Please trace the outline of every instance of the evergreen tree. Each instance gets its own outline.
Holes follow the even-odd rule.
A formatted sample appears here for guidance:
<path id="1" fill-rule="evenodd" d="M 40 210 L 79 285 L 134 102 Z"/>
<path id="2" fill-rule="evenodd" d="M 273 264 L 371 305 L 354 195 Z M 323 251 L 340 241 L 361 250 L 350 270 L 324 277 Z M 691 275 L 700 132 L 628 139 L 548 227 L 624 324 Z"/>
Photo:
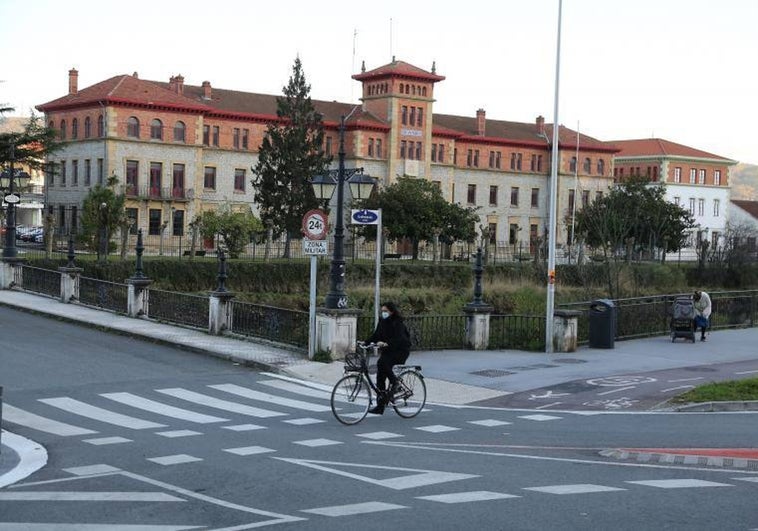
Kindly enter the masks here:
<path id="1" fill-rule="evenodd" d="M 33 114 L 25 125 L 23 131 L 4 133 L 0 134 L 0 166 L 6 167 L 12 158 L 16 164 L 23 164 L 30 168 L 41 169 L 45 167 L 45 157 L 57 151 L 62 145 L 57 139 L 57 132 L 45 126 L 39 116 Z M 0 114 L 14 111 L 9 107 L 1 107 Z"/>
<path id="2" fill-rule="evenodd" d="M 283 89 L 283 96 L 277 98 L 277 111 L 278 121 L 269 125 L 260 148 L 258 163 L 252 169 L 254 177 L 252 181 L 263 222 L 272 226 L 277 234 L 286 233 L 285 257 L 289 257 L 289 244 L 292 237 L 299 234 L 302 218 L 307 211 L 320 206 L 312 190 L 309 178 L 325 171 L 330 161 L 323 151 L 324 134 L 321 115 L 316 111 L 310 98 L 310 86 L 306 82 L 300 59 L 296 57 L 288 84 Z"/>

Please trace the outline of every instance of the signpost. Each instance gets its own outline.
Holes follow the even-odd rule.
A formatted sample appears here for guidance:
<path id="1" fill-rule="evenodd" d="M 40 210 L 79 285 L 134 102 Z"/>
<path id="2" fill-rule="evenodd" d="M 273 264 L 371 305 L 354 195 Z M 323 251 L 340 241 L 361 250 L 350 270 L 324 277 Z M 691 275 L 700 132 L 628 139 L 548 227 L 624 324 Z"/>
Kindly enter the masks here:
<path id="1" fill-rule="evenodd" d="M 315 314 L 316 307 L 317 261 L 317 255 L 328 255 L 328 243 L 326 239 L 328 229 L 327 216 L 322 210 L 310 210 L 304 216 L 302 222 L 302 232 L 304 236 L 303 243 L 303 250 L 305 254 L 310 256 L 310 279 L 309 314 L 309 330 L 308 353 L 309 359 L 313 359 L 315 355 L 315 327 L 316 323 Z"/>
<path id="2" fill-rule="evenodd" d="M 375 279 L 375 295 L 374 300 L 375 312 L 375 326 L 377 326 L 379 321 L 380 301 L 381 254 L 382 230 L 382 213 L 381 209 L 375 210 L 353 209 L 351 212 L 351 219 L 353 223 L 363 225 L 377 225 L 376 254 Z"/>
<path id="3" fill-rule="evenodd" d="M 9 204 L 16 204 L 20 202 L 20 196 L 16 194 L 8 194 L 4 196 L 4 201 Z"/>

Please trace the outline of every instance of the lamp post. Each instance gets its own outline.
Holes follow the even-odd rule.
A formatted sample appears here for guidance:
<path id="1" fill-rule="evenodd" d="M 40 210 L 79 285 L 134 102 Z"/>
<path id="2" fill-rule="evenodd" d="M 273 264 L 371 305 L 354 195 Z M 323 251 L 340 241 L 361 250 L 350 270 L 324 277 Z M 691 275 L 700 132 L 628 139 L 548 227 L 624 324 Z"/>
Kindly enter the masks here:
<path id="1" fill-rule="evenodd" d="M 348 305 L 348 299 L 345 290 L 344 228 L 344 184 L 347 180 L 349 184 L 354 197 L 367 198 L 375 184 L 375 179 L 363 174 L 363 168 L 345 168 L 345 149 L 344 145 L 345 127 L 345 117 L 342 115 L 339 128 L 338 170 L 330 170 L 323 175 L 314 176 L 311 180 L 316 197 L 320 200 L 329 200 L 334 192 L 335 186 L 337 190 L 337 205 L 333 255 L 330 268 L 330 288 L 325 300 L 325 308 L 330 309 L 346 309 Z"/>
<path id="2" fill-rule="evenodd" d="M 102 202 L 99 206 L 100 221 L 99 234 L 99 238 L 98 263 L 104 263 L 107 259 L 107 250 L 108 244 L 107 239 L 107 211 L 108 205 L 106 202 Z"/>
<path id="3" fill-rule="evenodd" d="M 15 182 L 18 180 L 19 189 L 25 187 L 28 183 L 30 179 L 30 175 L 26 172 L 22 171 L 16 171 L 14 167 L 15 155 L 15 145 L 11 143 L 10 150 L 10 158 L 9 169 L 7 169 L 0 174 L 0 190 L 8 193 L 3 197 L 6 204 L 6 223 L 5 242 L 2 255 L 3 259 L 13 259 L 17 258 L 18 252 L 16 245 L 16 204 L 20 199 L 19 194 L 16 194 Z"/>

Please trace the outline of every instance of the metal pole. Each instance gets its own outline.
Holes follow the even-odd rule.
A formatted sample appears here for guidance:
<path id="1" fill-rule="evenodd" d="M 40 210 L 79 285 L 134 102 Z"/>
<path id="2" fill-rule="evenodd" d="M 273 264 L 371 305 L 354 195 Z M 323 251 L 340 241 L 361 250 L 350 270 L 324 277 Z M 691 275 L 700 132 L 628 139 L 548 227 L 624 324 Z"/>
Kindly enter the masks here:
<path id="1" fill-rule="evenodd" d="M 339 130 L 339 158 L 337 192 L 337 206 L 333 256 L 330 271 L 330 288 L 325 301 L 326 309 L 345 309 L 348 305 L 348 299 L 345 290 L 344 231 L 343 206 L 344 201 L 345 157 L 344 139 L 345 131 L 345 117 L 342 115 Z"/>
<path id="2" fill-rule="evenodd" d="M 15 203 L 10 202 L 6 203 L 7 207 L 5 242 L 2 254 L 3 258 L 17 258 L 18 252 L 16 246 L 16 232 Z M 15 144 L 11 144 L 10 149 L 10 164 L 9 187 L 9 195 L 14 194 L 15 172 L 14 166 L 15 154 Z"/>
<path id="3" fill-rule="evenodd" d="M 374 297 L 375 321 L 375 327 L 378 326 L 380 309 L 380 289 L 381 267 L 381 261 L 382 229 L 382 210 L 378 209 L 378 216 L 377 232 L 376 255 L 375 278 L 375 293 Z"/>
<path id="4" fill-rule="evenodd" d="M 308 359 L 312 360 L 315 356 L 316 324 L 316 308 L 317 286 L 317 259 L 316 255 L 311 255 L 310 260 L 310 282 L 309 305 L 309 330 L 308 353 Z"/>
<path id="5" fill-rule="evenodd" d="M 569 264 L 571 260 L 571 252 L 575 245 L 575 224 L 576 208 L 578 197 L 578 177 L 579 155 L 579 121 L 577 121 L 576 150 L 576 157 L 574 189 L 574 199 L 572 207 L 571 241 L 571 245 L 569 248 Z"/>
<path id="6" fill-rule="evenodd" d="M 559 134 L 559 95 L 561 24 L 562 8 L 562 0 L 559 0 L 556 61 L 554 108 L 553 133 L 551 163 L 550 197 L 549 206 L 549 233 L 548 256 L 548 271 L 547 288 L 545 340 L 547 354 L 551 354 L 553 350 L 553 319 L 555 292 L 555 259 L 556 237 L 557 197 Z"/>

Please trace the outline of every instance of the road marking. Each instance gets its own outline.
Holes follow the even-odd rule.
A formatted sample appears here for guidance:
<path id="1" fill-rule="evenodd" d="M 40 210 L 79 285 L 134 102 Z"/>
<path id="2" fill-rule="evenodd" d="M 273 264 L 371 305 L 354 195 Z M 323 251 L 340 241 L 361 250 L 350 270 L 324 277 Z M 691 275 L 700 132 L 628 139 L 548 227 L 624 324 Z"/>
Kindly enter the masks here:
<path id="1" fill-rule="evenodd" d="M 432 425 L 428 426 L 415 428 L 417 430 L 432 433 L 441 433 L 453 431 L 458 431 L 461 429 L 459 428 L 441 425 Z"/>
<path id="2" fill-rule="evenodd" d="M 633 481 L 626 481 L 626 483 L 648 486 L 666 489 L 685 488 L 710 487 L 717 487 L 734 486 L 727 484 L 695 479 L 670 479 L 668 480 L 655 480 Z"/>
<path id="3" fill-rule="evenodd" d="M 736 480 L 750 482 L 758 483 L 758 476 L 754 477 L 740 478 L 731 478 L 732 480 Z"/>
<path id="4" fill-rule="evenodd" d="M 0 488 L 10 485 L 28 477 L 46 465 L 48 461 L 48 454 L 45 448 L 33 441 L 5 430 L 0 430 L 0 437 L 2 437 L 3 445 L 9 448 L 18 456 L 19 460 L 13 468 L 0 475 Z"/>
<path id="5" fill-rule="evenodd" d="M 45 491 L 23 492 L 15 491 L 17 492 L 0 492 L 0 501 L 59 501 L 114 502 L 185 502 L 186 500 L 161 492 L 112 492 L 108 491 L 104 492 L 76 491 Z"/>
<path id="6" fill-rule="evenodd" d="M 643 376 L 613 376 L 609 377 L 586 380 L 587 384 L 608 387 L 627 386 L 631 384 L 640 385 L 638 384 L 651 383 L 657 381 L 655 378 Z"/>
<path id="7" fill-rule="evenodd" d="M 532 394 L 528 400 L 549 399 L 565 396 L 569 396 L 571 393 L 555 393 L 551 390 L 547 390 L 543 395 Z"/>
<path id="8" fill-rule="evenodd" d="M 259 381 L 258 383 L 277 389 L 287 391 L 292 393 L 319 399 L 330 400 L 331 396 L 331 390 L 327 391 L 310 387 L 306 387 L 290 381 L 273 380 Z"/>
<path id="9" fill-rule="evenodd" d="M 275 459 L 346 477 L 395 490 L 400 490 L 479 477 L 476 475 L 428 470 L 353 463 L 307 460 L 275 457 Z M 386 472 L 382 474 L 383 479 L 378 479 L 345 471 L 340 468 L 354 468 L 385 471 L 397 471 L 406 473 L 395 477 L 386 478 Z"/>
<path id="10" fill-rule="evenodd" d="M 306 510 L 302 510 L 301 512 L 316 514 L 324 516 L 336 517 L 372 513 L 391 510 L 402 509 L 408 508 L 405 506 L 380 502 L 366 502 L 364 503 L 327 507 L 318 508 Z"/>
<path id="11" fill-rule="evenodd" d="M 506 425 L 511 425 L 511 422 L 495 420 L 496 419 L 486 419 L 482 420 L 474 421 L 469 421 L 470 424 L 478 425 L 488 427 L 494 427 Z"/>
<path id="12" fill-rule="evenodd" d="M 119 444 L 124 443 L 131 442 L 133 440 L 122 437 L 115 436 L 113 437 L 108 437 L 88 439 L 84 439 L 83 442 L 95 445 L 104 445 Z"/>
<path id="13" fill-rule="evenodd" d="M 179 531 L 196 529 L 200 529 L 204 526 L 149 525 L 111 524 L 92 524 L 76 523 L 72 524 L 52 523 L 0 523 L 0 531 Z"/>
<path id="14" fill-rule="evenodd" d="M 629 387 L 624 387 L 610 390 L 599 393 L 597 393 L 597 396 L 602 396 L 631 389 L 635 389 L 637 387 L 635 386 L 627 386 Z"/>
<path id="15" fill-rule="evenodd" d="M 103 464 L 99 464 L 97 465 L 86 466 L 67 468 L 63 469 L 63 471 L 77 476 L 82 476 L 97 475 L 108 474 L 121 471 L 118 468 Z"/>
<path id="16" fill-rule="evenodd" d="M 319 439 L 314 439 L 299 441 L 294 441 L 293 444 L 296 444 L 309 447 L 320 447 L 325 446 L 338 445 L 343 444 L 342 442 L 328 439 L 321 438 Z"/>
<path id="17" fill-rule="evenodd" d="M 519 416 L 518 418 L 540 422 L 544 421 L 557 420 L 563 418 L 554 416 L 539 414 L 535 414 L 531 415 Z"/>
<path id="18" fill-rule="evenodd" d="M 330 411 L 330 406 L 321 405 L 303 401 L 291 399 L 257 391 L 233 384 L 221 384 L 219 385 L 209 385 L 208 387 L 246 398 L 279 405 L 286 407 L 314 412 L 321 412 Z"/>
<path id="19" fill-rule="evenodd" d="M 67 397 L 57 397 L 59 398 L 39 399 L 39 401 L 46 404 L 63 410 L 70 413 L 101 422 L 136 430 L 161 428 L 166 427 L 165 425 L 125 415 L 95 406 Z"/>
<path id="20" fill-rule="evenodd" d="M 469 492 L 464 492 L 415 497 L 418 499 L 432 501 L 449 504 L 460 503 L 465 503 L 479 501 L 485 501 L 501 499 L 518 498 L 521 496 L 487 491 L 473 491 Z"/>
<path id="21" fill-rule="evenodd" d="M 200 432 L 189 430 L 172 430 L 170 431 L 156 432 L 156 435 L 158 435 L 169 438 L 174 438 L 190 436 L 199 435 L 203 434 Z"/>
<path id="22" fill-rule="evenodd" d="M 394 438 L 403 437 L 403 434 L 392 433 L 390 432 L 380 431 L 378 432 L 371 432 L 360 434 L 355 434 L 360 437 L 366 438 L 372 440 L 382 440 Z"/>
<path id="23" fill-rule="evenodd" d="M 758 370 L 750 370 L 748 371 L 742 371 L 736 372 L 733 374 L 740 375 L 747 374 L 751 374 L 758 373 Z"/>
<path id="24" fill-rule="evenodd" d="M 269 448 L 258 446 L 250 446 L 246 447 L 242 447 L 225 449 L 223 451 L 237 455 L 241 456 L 256 455 L 258 454 L 275 452 L 276 450 Z"/>
<path id="25" fill-rule="evenodd" d="M 31 413 L 17 408 L 5 402 L 3 408 L 3 420 L 14 424 L 18 424 L 35 430 L 60 436 L 74 436 L 94 434 L 99 432 L 83 428 L 54 420 Z"/>
<path id="26" fill-rule="evenodd" d="M 298 419 L 283 420 L 282 422 L 290 424 L 300 426 L 326 422 L 323 420 L 312 418 L 300 418 Z"/>
<path id="27" fill-rule="evenodd" d="M 677 383 L 691 381 L 695 381 L 704 379 L 704 377 L 695 377 L 691 378 L 677 379 L 672 380 L 668 380 L 668 383 Z"/>
<path id="28" fill-rule="evenodd" d="M 684 386 L 679 386 L 671 388 L 661 390 L 662 393 L 664 393 L 677 390 L 690 389 L 696 387 L 693 385 L 682 385 Z"/>
<path id="29" fill-rule="evenodd" d="M 591 484 L 568 484 L 566 485 L 558 485 L 539 487 L 524 488 L 523 490 L 533 491 L 559 495 L 604 492 L 623 491 L 627 489 Z"/>
<path id="30" fill-rule="evenodd" d="M 279 374 L 263 372 L 262 375 L 274 378 L 278 380 L 294 383 L 300 386 L 319 390 L 327 392 L 331 397 L 331 392 L 333 388 L 333 385 L 327 385 L 305 380 L 295 378 Z"/>
<path id="31" fill-rule="evenodd" d="M 199 413 L 165 404 L 129 393 L 123 392 L 118 393 L 107 393 L 99 395 L 112 400 L 136 408 L 157 414 L 190 422 L 202 424 L 221 422 L 225 422 L 229 420 L 218 417 Z"/>
<path id="32" fill-rule="evenodd" d="M 234 402 L 218 399 L 210 396 L 179 388 L 166 389 L 156 390 L 157 392 L 204 406 L 250 416 L 261 418 L 266 418 L 287 415 L 284 413 L 278 412 L 245 405 Z"/>
<path id="33" fill-rule="evenodd" d="M 147 458 L 147 460 L 159 464 L 166 466 L 202 461 L 203 459 L 192 456 L 185 454 L 177 454 L 175 455 L 163 456 L 161 457 Z"/>
<path id="34" fill-rule="evenodd" d="M 543 405 L 535 408 L 536 410 L 540 410 L 545 409 L 558 405 L 562 404 L 562 402 L 554 402 L 554 403 Z"/>

